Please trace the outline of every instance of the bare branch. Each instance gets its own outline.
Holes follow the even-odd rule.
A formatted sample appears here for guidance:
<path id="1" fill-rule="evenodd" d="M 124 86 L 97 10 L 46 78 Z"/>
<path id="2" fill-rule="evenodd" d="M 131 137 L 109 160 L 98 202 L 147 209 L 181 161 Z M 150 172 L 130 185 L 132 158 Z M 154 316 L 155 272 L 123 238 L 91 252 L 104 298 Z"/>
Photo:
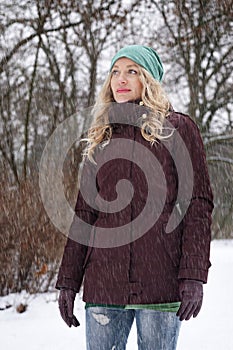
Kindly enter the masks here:
<path id="1" fill-rule="evenodd" d="M 207 161 L 209 162 L 213 162 L 226 163 L 232 165 L 233 165 L 233 159 L 219 156 L 209 156 L 208 158 L 207 156 Z"/>
<path id="2" fill-rule="evenodd" d="M 32 34 L 18 42 L 10 52 L 1 59 L 0 64 L 0 74 L 4 71 L 4 67 L 11 59 L 18 50 L 22 47 L 27 44 L 34 39 L 34 38 L 43 34 L 47 34 L 53 32 L 58 32 L 63 29 L 79 26 L 82 22 L 82 20 L 79 21 L 74 23 L 70 23 L 66 25 L 62 25 L 55 28 L 45 29 L 42 30 Z"/>

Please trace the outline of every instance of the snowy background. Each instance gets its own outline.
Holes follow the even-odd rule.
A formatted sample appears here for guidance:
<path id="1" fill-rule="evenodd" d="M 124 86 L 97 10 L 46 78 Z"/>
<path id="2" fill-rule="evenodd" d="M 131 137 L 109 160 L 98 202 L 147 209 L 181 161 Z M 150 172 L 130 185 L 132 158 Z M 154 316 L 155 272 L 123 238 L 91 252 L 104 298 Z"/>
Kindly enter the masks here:
<path id="1" fill-rule="evenodd" d="M 0 298 L 0 309 L 11 303 L 12 307 L 0 312 L 0 321 L 1 349 L 8 350 L 61 350 L 65 349 L 74 350 L 85 350 L 85 327 L 84 304 L 79 297 L 76 298 L 75 313 L 81 324 L 79 328 L 73 328 L 69 329 L 59 316 L 57 301 L 58 294 L 56 292 L 30 296 L 24 293 L 18 294 L 13 294 Z M 213 241 L 211 245 L 211 259 L 212 265 L 209 276 L 209 280 L 204 290 L 204 302 L 201 312 L 197 318 L 192 320 L 183 322 L 178 344 L 178 350 L 233 350 L 233 339 L 232 335 L 233 327 L 232 317 L 233 305 L 233 300 L 232 296 L 233 288 L 232 270 L 233 264 L 233 240 L 222 241 Z M 128 341 L 127 350 L 137 350 L 135 327 L 133 326 Z M 21 314 L 16 312 L 16 306 L 21 303 L 28 303 L 28 308 L 26 312 Z"/>

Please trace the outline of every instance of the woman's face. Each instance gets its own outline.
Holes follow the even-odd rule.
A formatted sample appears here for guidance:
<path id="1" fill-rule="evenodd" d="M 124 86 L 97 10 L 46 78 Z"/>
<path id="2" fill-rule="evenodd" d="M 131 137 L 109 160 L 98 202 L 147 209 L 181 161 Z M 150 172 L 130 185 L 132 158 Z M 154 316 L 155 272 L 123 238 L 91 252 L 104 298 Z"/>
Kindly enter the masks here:
<path id="1" fill-rule="evenodd" d="M 131 100 L 135 100 L 141 98 L 142 88 L 142 84 L 139 78 L 139 70 L 138 65 L 131 60 L 127 58 L 121 58 L 116 61 L 113 67 L 111 73 L 111 80 L 110 85 L 115 101 L 119 103 L 127 102 Z"/>

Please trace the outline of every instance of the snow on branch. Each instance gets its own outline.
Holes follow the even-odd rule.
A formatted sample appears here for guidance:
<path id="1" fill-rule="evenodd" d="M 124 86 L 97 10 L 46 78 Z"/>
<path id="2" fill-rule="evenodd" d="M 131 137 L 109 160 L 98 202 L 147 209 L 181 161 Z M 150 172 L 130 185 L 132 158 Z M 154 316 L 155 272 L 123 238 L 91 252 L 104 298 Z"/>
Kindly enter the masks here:
<path id="1" fill-rule="evenodd" d="M 215 143 L 219 143 L 217 142 L 222 141 L 233 140 L 233 134 L 228 134 L 226 135 L 220 135 L 214 136 L 210 138 L 206 139 L 204 137 L 204 144 L 209 146 L 210 144 Z"/>
<path id="2" fill-rule="evenodd" d="M 233 164 L 233 159 L 225 157 L 217 156 L 209 156 L 208 158 L 207 156 L 207 161 L 210 162 L 220 162 L 229 164 Z"/>

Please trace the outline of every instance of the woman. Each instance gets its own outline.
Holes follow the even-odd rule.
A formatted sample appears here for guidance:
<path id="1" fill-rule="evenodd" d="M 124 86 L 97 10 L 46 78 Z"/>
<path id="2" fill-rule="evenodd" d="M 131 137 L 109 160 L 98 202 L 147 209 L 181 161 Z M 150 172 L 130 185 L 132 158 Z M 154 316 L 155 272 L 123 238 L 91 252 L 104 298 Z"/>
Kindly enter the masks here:
<path id="1" fill-rule="evenodd" d="M 210 230 L 213 201 L 203 146 L 198 128 L 188 116 L 174 111 L 162 89 L 163 66 L 157 53 L 152 48 L 138 45 L 130 45 L 120 50 L 112 59 L 110 73 L 105 82 L 95 105 L 93 122 L 88 134 L 88 140 L 80 184 L 80 188 L 75 209 L 76 216 L 71 227 L 58 276 L 56 287 L 60 289 L 59 306 L 62 317 L 69 327 L 79 325 L 73 313 L 74 301 L 84 279 L 83 299 L 86 303 L 86 341 L 88 350 L 95 350 L 125 349 L 132 322 L 136 319 L 138 350 L 167 349 L 172 350 L 176 348 L 181 321 L 196 317 L 201 308 L 203 295 L 203 283 L 207 282 L 211 233 Z M 170 222 L 172 229 L 167 229 Z"/>

